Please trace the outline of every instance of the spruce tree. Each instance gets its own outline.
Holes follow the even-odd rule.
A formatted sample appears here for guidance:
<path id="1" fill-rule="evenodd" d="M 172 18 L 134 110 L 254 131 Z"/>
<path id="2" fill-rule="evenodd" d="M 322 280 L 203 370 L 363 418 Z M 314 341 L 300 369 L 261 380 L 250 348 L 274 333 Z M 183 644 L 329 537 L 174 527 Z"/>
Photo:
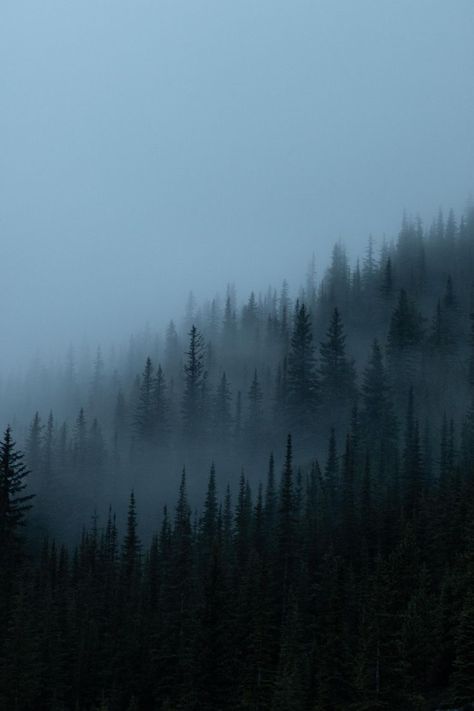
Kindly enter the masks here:
<path id="1" fill-rule="evenodd" d="M 149 444 L 153 442 L 155 431 L 156 418 L 155 405 L 153 394 L 154 380 L 154 368 L 149 356 L 146 361 L 144 370 L 141 378 L 139 396 L 135 420 L 135 426 L 138 437 L 144 442 Z"/>
<path id="2" fill-rule="evenodd" d="M 256 369 L 255 368 L 253 379 L 248 394 L 248 399 L 247 414 L 245 426 L 245 432 L 246 444 L 250 452 L 254 454 L 260 445 L 263 434 L 263 394 Z"/>
<path id="3" fill-rule="evenodd" d="M 169 404 L 166 379 L 160 364 L 158 367 L 153 384 L 153 390 L 152 395 L 153 399 L 154 421 L 154 435 L 156 443 L 161 446 L 167 444 L 170 426 L 169 417 Z"/>
<path id="4" fill-rule="evenodd" d="M 186 361 L 184 367 L 185 378 L 182 405 L 182 412 L 184 431 L 185 435 L 192 441 L 196 439 L 197 435 L 202 431 L 203 424 L 202 420 L 203 416 L 203 392 L 205 385 L 204 354 L 204 342 L 202 336 L 194 324 L 189 332 L 189 347 L 186 356 Z"/>
<path id="5" fill-rule="evenodd" d="M 287 382 L 287 404 L 290 426 L 303 433 L 313 433 L 315 426 L 315 418 L 317 406 L 317 383 L 311 322 L 304 303 L 297 311 L 293 333 L 291 338 L 288 359 Z"/>
<path id="6" fill-rule="evenodd" d="M 390 323 L 388 338 L 388 350 L 390 355 L 395 358 L 398 355 L 408 349 L 415 348 L 420 345 L 423 337 L 423 320 L 414 303 L 408 296 L 406 290 L 402 289 L 399 295 L 399 300 L 397 305 L 393 312 Z"/>
<path id="7" fill-rule="evenodd" d="M 356 395 L 355 380 L 355 373 L 353 363 L 346 357 L 344 329 L 338 309 L 335 307 L 325 341 L 321 343 L 320 352 L 320 362 L 319 373 L 322 399 L 328 408 L 335 409 L 342 406 L 349 406 L 354 400 Z"/>
<path id="8" fill-rule="evenodd" d="M 34 495 L 25 493 L 29 471 L 23 461 L 24 455 L 18 450 L 12 437 L 11 428 L 7 426 L 3 438 L 0 444 L 0 555 L 5 565 L 16 560 L 21 550 L 20 546 L 22 541 L 21 530 L 25 523 L 26 514 L 31 508 L 31 502 Z"/>
<path id="9" fill-rule="evenodd" d="M 231 403 L 232 398 L 230 388 L 224 371 L 217 387 L 214 401 L 213 424 L 213 430 L 217 440 L 221 445 L 225 445 L 228 441 L 230 437 L 232 424 Z"/>

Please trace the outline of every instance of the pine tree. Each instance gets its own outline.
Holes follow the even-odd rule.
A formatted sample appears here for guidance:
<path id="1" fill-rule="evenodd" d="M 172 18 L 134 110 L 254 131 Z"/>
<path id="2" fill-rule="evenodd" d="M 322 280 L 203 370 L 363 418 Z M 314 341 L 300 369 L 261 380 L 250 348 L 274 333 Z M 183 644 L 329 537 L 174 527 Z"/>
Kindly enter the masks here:
<path id="1" fill-rule="evenodd" d="M 93 366 L 93 373 L 90 388 L 90 405 L 93 412 L 97 413 L 97 410 L 100 406 L 103 399 L 104 381 L 105 380 L 104 373 L 104 363 L 101 348 L 98 346 Z"/>
<path id="2" fill-rule="evenodd" d="M 42 455 L 44 434 L 43 433 L 44 427 L 41 421 L 40 415 L 37 411 L 30 426 L 26 444 L 25 455 L 27 465 L 33 476 L 33 483 L 36 483 L 35 489 L 41 488 L 43 482 L 41 477 L 42 471 Z"/>
<path id="3" fill-rule="evenodd" d="M 414 413 L 414 401 L 413 388 L 410 388 L 408 402 L 405 431 L 405 442 L 403 458 L 403 465 L 404 485 L 403 489 L 405 513 L 409 517 L 414 513 L 418 513 L 424 486 L 424 475 L 419 433 L 419 425 Z"/>
<path id="4" fill-rule="evenodd" d="M 406 291 L 403 288 L 400 292 L 398 304 L 393 312 L 390 323 L 388 338 L 388 350 L 391 357 L 395 357 L 407 349 L 415 348 L 420 345 L 423 337 L 423 320 L 416 307 L 413 301 L 409 299 Z"/>
<path id="5" fill-rule="evenodd" d="M 127 519 L 127 528 L 125 537 L 123 542 L 121 558 L 121 577 L 124 588 L 124 593 L 127 598 L 136 594 L 136 587 L 138 584 L 140 573 L 141 545 L 137 530 L 137 521 L 135 497 L 133 490 L 130 495 Z"/>
<path id="6" fill-rule="evenodd" d="M 309 315 L 304 304 L 297 311 L 288 358 L 287 393 L 287 405 L 290 425 L 300 432 L 309 433 L 313 431 L 315 426 L 315 417 L 317 405 L 317 382 L 315 365 L 314 350 L 312 343 L 312 329 Z"/>
<path id="7" fill-rule="evenodd" d="M 225 359 L 230 359 L 235 352 L 237 330 L 236 317 L 232 301 L 231 294 L 228 292 L 226 297 L 222 330 L 222 346 Z"/>
<path id="8" fill-rule="evenodd" d="M 234 426 L 233 431 L 233 435 L 234 445 L 238 448 L 240 444 L 241 440 L 242 430 L 242 394 L 240 390 L 237 393 L 235 409 Z"/>
<path id="9" fill-rule="evenodd" d="M 280 487 L 277 529 L 278 551 L 278 574 L 280 585 L 280 602 L 281 620 L 285 619 L 288 607 L 288 596 L 295 572 L 296 558 L 296 524 L 295 497 L 293 475 L 292 437 L 288 434 L 285 461 Z"/>
<path id="10" fill-rule="evenodd" d="M 73 460 L 76 473 L 80 476 L 84 473 L 86 467 L 88 454 L 87 424 L 84 409 L 81 408 L 75 424 L 73 444 Z"/>
<path id="11" fill-rule="evenodd" d="M 392 400 L 392 391 L 383 361 L 381 349 L 377 340 L 374 340 L 368 364 L 364 371 L 361 390 L 363 403 L 362 424 L 366 443 L 374 453 L 376 465 L 379 470 L 381 478 L 394 470 L 394 466 L 396 462 L 398 427 Z"/>
<path id="12" fill-rule="evenodd" d="M 382 296 L 384 300 L 390 300 L 392 296 L 393 292 L 393 283 L 392 264 L 391 259 L 392 258 L 388 257 L 384 266 L 382 278 L 380 286 L 380 291 Z"/>
<path id="13" fill-rule="evenodd" d="M 169 417 L 169 406 L 167 390 L 167 384 L 161 366 L 159 364 L 154 381 L 152 393 L 154 416 L 154 436 L 157 443 L 162 446 L 167 443 L 170 428 Z"/>
<path id="14" fill-rule="evenodd" d="M 2 572 L 0 579 L 0 624 L 4 630 L 17 575 L 22 574 L 20 565 L 23 561 L 24 553 L 22 530 L 25 524 L 27 511 L 31 510 L 33 495 L 25 492 L 29 472 L 23 461 L 23 454 L 17 449 L 12 437 L 9 425 L 0 444 L 0 568 Z"/>
<path id="15" fill-rule="evenodd" d="M 277 494 L 275 482 L 274 463 L 274 457 L 272 452 L 269 459 L 267 478 L 265 492 L 264 510 L 265 530 L 265 538 L 269 545 L 273 544 L 276 527 L 277 511 L 278 507 Z"/>
<path id="16" fill-rule="evenodd" d="M 146 361 L 144 370 L 141 378 L 139 396 L 135 419 L 135 426 L 136 432 L 140 440 L 149 444 L 153 442 L 155 435 L 156 413 L 153 389 L 154 389 L 154 370 L 150 356 Z"/>
<path id="17" fill-rule="evenodd" d="M 189 347 L 186 362 L 184 368 L 185 375 L 184 392 L 182 404 L 182 411 L 184 431 L 186 436 L 193 440 L 202 429 L 203 405 L 203 389 L 205 385 L 204 354 L 204 343 L 201 335 L 197 328 L 193 325 L 189 334 Z"/>
<path id="18" fill-rule="evenodd" d="M 345 337 L 341 317 L 336 307 L 333 313 L 326 340 L 320 346 L 320 381 L 322 398 L 329 407 L 335 408 L 349 405 L 354 401 L 356 393 L 355 384 L 355 373 L 353 363 L 347 358 L 345 350 Z"/>
<path id="19" fill-rule="evenodd" d="M 20 532 L 25 523 L 26 514 L 31 508 L 31 501 L 34 495 L 25 493 L 26 481 L 29 471 L 23 461 L 24 455 L 17 449 L 12 437 L 11 429 L 9 425 L 5 431 L 3 439 L 0 445 L 0 554 L 5 564 L 16 560 L 20 551 L 21 537 Z"/>
<path id="20" fill-rule="evenodd" d="M 53 478 L 54 460 L 53 460 L 55 440 L 55 425 L 52 410 L 48 417 L 42 451 L 41 471 L 43 484 L 47 490 L 51 491 L 51 483 Z"/>
<path id="21" fill-rule="evenodd" d="M 241 576 L 244 571 L 249 556 L 250 548 L 252 521 L 252 501 L 250 488 L 242 470 L 239 480 L 239 490 L 236 509 L 235 510 L 235 531 L 234 535 L 236 556 L 238 572 Z"/>
<path id="22" fill-rule="evenodd" d="M 217 387 L 214 403 L 213 429 L 218 443 L 225 445 L 228 441 L 230 437 L 232 424 L 231 405 L 232 396 L 225 372 L 224 371 Z"/>
<path id="23" fill-rule="evenodd" d="M 336 443 L 335 429 L 331 428 L 329 440 L 327 460 L 324 472 L 324 485 L 326 496 L 328 509 L 327 514 L 331 520 L 336 513 L 336 506 L 337 502 L 339 485 L 338 478 L 338 461 Z"/>
<path id="24" fill-rule="evenodd" d="M 194 591 L 192 570 L 193 566 L 193 555 L 191 517 L 186 488 L 186 475 L 183 469 L 171 540 L 171 557 L 168 576 L 165 582 L 164 599 L 164 623 L 163 644 L 160 650 L 160 660 L 163 665 L 163 683 L 165 692 L 172 693 L 176 701 L 176 705 L 181 704 L 185 707 L 189 701 L 192 684 L 192 649 L 194 630 Z"/>
<path id="25" fill-rule="evenodd" d="M 376 270 L 376 264 L 374 256 L 374 241 L 372 235 L 370 235 L 365 258 L 363 264 L 362 276 L 364 287 L 364 291 L 370 291 L 372 287 Z"/>
<path id="26" fill-rule="evenodd" d="M 174 377 L 176 377 L 180 371 L 181 357 L 179 350 L 179 341 L 175 325 L 173 321 L 170 321 L 166 331 L 165 342 L 164 364 L 166 372 Z"/>
<path id="27" fill-rule="evenodd" d="M 248 394 L 248 401 L 247 416 L 245 426 L 245 433 L 246 443 L 250 452 L 255 453 L 260 444 L 263 433 L 263 394 L 258 377 L 257 370 L 255 370 L 252 382 Z"/>
<path id="28" fill-rule="evenodd" d="M 203 513 L 200 523 L 199 532 L 200 544 L 202 555 L 207 563 L 210 555 L 217 536 L 218 510 L 218 506 L 216 492 L 216 476 L 214 463 L 212 464 L 209 478 Z"/>

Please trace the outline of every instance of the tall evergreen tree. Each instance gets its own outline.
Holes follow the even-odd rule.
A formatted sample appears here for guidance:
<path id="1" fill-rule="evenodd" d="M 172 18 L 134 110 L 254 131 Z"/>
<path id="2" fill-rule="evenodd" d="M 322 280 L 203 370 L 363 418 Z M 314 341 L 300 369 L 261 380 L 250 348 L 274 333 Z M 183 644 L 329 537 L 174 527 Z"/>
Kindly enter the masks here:
<path id="1" fill-rule="evenodd" d="M 343 326 L 339 311 L 335 307 L 333 313 L 326 340 L 320 346 L 320 365 L 319 369 L 322 400 L 331 407 L 335 408 L 349 405 L 354 401 L 356 394 L 354 364 L 346 357 L 345 342 L 346 338 L 344 334 Z"/>
<path id="2" fill-rule="evenodd" d="M 220 443 L 225 445 L 228 441 L 230 437 L 232 424 L 231 403 L 232 398 L 230 388 L 224 371 L 217 387 L 214 403 L 213 426 L 217 439 Z"/>
<path id="3" fill-rule="evenodd" d="M 203 390 L 205 386 L 204 353 L 204 342 L 202 336 L 194 324 L 189 332 L 189 347 L 186 356 L 186 362 L 184 368 L 185 377 L 184 390 L 182 405 L 182 411 L 184 430 L 186 436 L 193 440 L 202 429 L 203 405 Z"/>
<path id="4" fill-rule="evenodd" d="M 140 388 L 135 421 L 135 426 L 138 437 L 144 442 L 149 444 L 153 441 L 155 432 L 155 412 L 153 392 L 154 382 L 154 368 L 149 356 L 146 361 L 144 371 L 141 378 Z"/>
<path id="5" fill-rule="evenodd" d="M 314 348 L 312 344 L 312 329 L 309 315 L 304 304 L 297 311 L 294 328 L 290 344 L 288 359 L 287 392 L 287 405 L 290 425 L 298 431 L 308 433 L 314 430 L 317 404 L 317 381 L 315 365 Z"/>
<path id="6" fill-rule="evenodd" d="M 20 552 L 21 530 L 25 523 L 25 517 L 27 512 L 31 507 L 32 494 L 26 494 L 25 490 L 27 485 L 26 481 L 29 471 L 23 461 L 24 455 L 18 450 L 12 437 L 11 428 L 7 426 L 3 438 L 0 444 L 0 554 L 4 565 L 15 560 Z"/>
<path id="7" fill-rule="evenodd" d="M 158 367 L 153 384 L 153 390 L 152 395 L 153 399 L 154 421 L 154 437 L 158 445 L 165 445 L 167 442 L 170 428 L 169 415 L 169 405 L 166 379 L 160 364 Z"/>

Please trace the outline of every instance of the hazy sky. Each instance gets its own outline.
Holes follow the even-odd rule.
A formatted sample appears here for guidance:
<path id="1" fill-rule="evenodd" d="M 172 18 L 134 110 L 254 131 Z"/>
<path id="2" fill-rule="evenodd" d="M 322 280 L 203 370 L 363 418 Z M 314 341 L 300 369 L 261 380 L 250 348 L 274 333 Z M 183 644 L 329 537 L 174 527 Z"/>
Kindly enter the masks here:
<path id="1" fill-rule="evenodd" d="M 364 246 L 369 233 L 396 235 L 403 208 L 429 219 L 440 206 L 462 210 L 474 187 L 474 0 L 138 0 L 0 0 L 0 266 L 2 298 L 0 364 L 9 363 L 39 348 L 45 353 L 86 337 L 94 344 L 180 313 L 189 288 L 208 296 L 236 280 L 240 292 L 280 282 L 285 275 L 296 284 L 313 250 L 324 264 L 333 241 L 341 237 L 353 251 Z"/>

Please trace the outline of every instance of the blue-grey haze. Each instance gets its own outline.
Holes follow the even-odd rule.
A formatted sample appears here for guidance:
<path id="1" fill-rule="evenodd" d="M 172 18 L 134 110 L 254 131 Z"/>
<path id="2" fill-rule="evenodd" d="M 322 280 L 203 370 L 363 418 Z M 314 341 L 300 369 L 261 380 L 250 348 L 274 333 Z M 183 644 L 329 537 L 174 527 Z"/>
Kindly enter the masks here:
<path id="1" fill-rule="evenodd" d="M 70 341 L 108 342 L 147 322 L 155 325 L 180 312 L 189 290 L 206 297 L 235 280 L 241 293 L 289 278 L 296 285 L 313 250 L 322 268 L 334 239 L 344 239 L 352 255 L 363 249 L 368 234 L 396 236 L 403 209 L 429 220 L 440 206 L 462 211 L 472 189 L 474 158 L 474 1 L 468 0 L 143 0 L 2 0 L 0 7 L 0 179 L 1 367 L 30 357 L 36 349 L 46 354 L 64 350 Z"/>

